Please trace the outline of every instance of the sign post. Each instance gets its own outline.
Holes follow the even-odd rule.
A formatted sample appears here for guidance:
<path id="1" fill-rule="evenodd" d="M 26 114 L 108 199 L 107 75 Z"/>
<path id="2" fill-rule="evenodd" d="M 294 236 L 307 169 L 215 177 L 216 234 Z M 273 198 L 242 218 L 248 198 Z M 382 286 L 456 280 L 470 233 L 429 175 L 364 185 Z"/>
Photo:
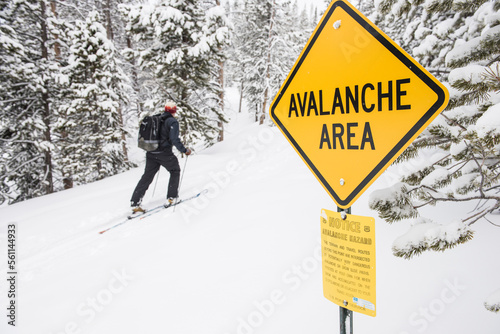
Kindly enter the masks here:
<path id="1" fill-rule="evenodd" d="M 363 193 L 437 116 L 447 105 L 449 98 L 447 89 L 423 67 L 346 0 L 332 1 L 269 108 L 271 118 L 340 209 L 348 209 Z M 322 209 L 321 218 L 322 231 L 323 281 L 325 297 L 340 306 L 341 334 L 346 333 L 347 321 L 352 334 L 352 311 L 375 316 L 375 230 L 373 218 L 350 215 L 350 211 L 338 213 Z"/>
<path id="2" fill-rule="evenodd" d="M 339 306 L 340 331 L 340 334 L 353 334 L 353 313 L 352 311 L 347 309 L 342 306 Z M 350 207 L 345 210 L 345 211 L 339 207 L 337 207 L 337 212 L 344 212 L 348 214 L 351 214 L 351 209 Z"/>

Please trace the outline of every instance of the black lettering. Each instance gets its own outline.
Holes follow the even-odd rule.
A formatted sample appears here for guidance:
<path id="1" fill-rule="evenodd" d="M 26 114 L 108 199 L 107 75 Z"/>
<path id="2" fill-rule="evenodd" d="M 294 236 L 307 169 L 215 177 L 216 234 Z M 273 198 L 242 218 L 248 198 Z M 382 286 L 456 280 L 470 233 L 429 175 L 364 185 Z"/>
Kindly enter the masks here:
<path id="1" fill-rule="evenodd" d="M 344 109 L 342 99 L 339 88 L 336 88 L 335 91 L 334 100 L 332 108 L 332 115 L 334 115 L 337 107 L 340 107 L 341 114 L 344 114 Z"/>
<path id="2" fill-rule="evenodd" d="M 359 101 L 358 86 L 357 84 L 354 88 L 354 96 L 353 94 L 350 88 L 351 87 L 346 87 L 346 113 L 349 114 L 350 110 L 350 103 L 353 106 L 356 113 L 359 113 Z"/>
<path id="3" fill-rule="evenodd" d="M 351 138 L 355 137 L 355 134 L 351 132 L 351 128 L 353 127 L 357 127 L 358 125 L 358 123 L 347 123 L 347 149 L 350 150 L 357 150 L 360 148 L 356 145 L 351 145 Z"/>
<path id="4" fill-rule="evenodd" d="M 408 79 L 401 79 L 396 81 L 396 109 L 399 110 L 406 110 L 411 109 L 411 105 L 402 105 L 401 98 L 402 96 L 406 96 L 407 95 L 407 91 L 401 89 L 402 84 L 410 83 L 410 78 L 406 78 Z"/>
<path id="5" fill-rule="evenodd" d="M 363 86 L 361 94 L 361 101 L 363 106 L 363 110 L 368 113 L 373 111 L 375 107 L 374 103 L 369 106 L 371 107 L 367 107 L 366 102 L 366 90 L 369 89 L 373 90 L 375 89 L 373 85 L 369 83 Z"/>
<path id="6" fill-rule="evenodd" d="M 344 128 L 342 124 L 332 124 L 332 137 L 333 149 L 336 149 L 336 138 L 338 138 L 341 150 L 342 149 L 344 149 L 344 145 L 343 142 L 342 137 L 344 133 Z M 338 134 L 336 128 L 339 128 L 339 132 Z"/>
<path id="7" fill-rule="evenodd" d="M 297 117 L 299 116 L 298 113 L 297 107 L 295 99 L 295 95 L 293 94 L 291 95 L 290 104 L 289 113 L 288 117 L 290 118 L 292 114 L 292 111 L 295 111 L 295 116 Z"/>
<path id="8" fill-rule="evenodd" d="M 388 100 L 388 109 L 390 112 L 393 108 L 393 102 L 392 85 L 392 81 L 388 81 L 388 92 L 383 94 L 382 89 L 382 82 L 378 82 L 378 111 L 382 111 L 382 103 L 383 105 L 382 99 L 387 98 Z"/>
<path id="9" fill-rule="evenodd" d="M 301 116 L 304 117 L 305 113 L 307 97 L 307 92 L 304 93 L 304 98 L 303 102 L 301 101 L 300 96 L 297 92 L 297 96 L 299 103 L 300 110 L 301 112 Z"/>
<path id="10" fill-rule="evenodd" d="M 371 130 L 371 128 L 369 122 L 366 122 L 365 125 L 362 138 L 361 145 L 361 150 L 364 150 L 365 144 L 365 143 L 369 143 L 371 147 L 372 150 L 375 150 L 375 147 L 373 137 Z"/>
<path id="11" fill-rule="evenodd" d="M 330 113 L 330 111 L 323 111 L 323 101 L 322 90 L 320 90 L 319 93 L 319 98 L 320 110 L 320 114 L 321 116 L 325 115 L 329 115 Z"/>
<path id="12" fill-rule="evenodd" d="M 327 126 L 326 124 L 323 124 L 322 130 L 320 143 L 320 147 L 318 148 L 322 149 L 323 148 L 323 144 L 326 143 L 328 145 L 328 149 L 332 149 L 329 136 Z"/>
<path id="13" fill-rule="evenodd" d="M 314 109 L 316 117 L 317 115 L 318 117 L 318 112 L 317 105 L 315 99 L 314 93 L 312 90 L 310 93 L 308 109 L 307 116 L 310 116 L 311 110 Z"/>

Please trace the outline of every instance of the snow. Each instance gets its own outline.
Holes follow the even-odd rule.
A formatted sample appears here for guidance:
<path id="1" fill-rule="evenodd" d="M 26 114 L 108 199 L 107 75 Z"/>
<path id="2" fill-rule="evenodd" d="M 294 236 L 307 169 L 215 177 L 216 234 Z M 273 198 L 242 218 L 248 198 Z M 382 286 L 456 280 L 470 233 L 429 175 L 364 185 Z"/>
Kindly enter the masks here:
<path id="1" fill-rule="evenodd" d="M 452 143 L 450 149 L 450 154 L 454 156 L 456 156 L 460 154 L 468 148 L 468 145 L 466 141 L 465 140 L 457 143 Z"/>
<path id="2" fill-rule="evenodd" d="M 460 18 L 460 14 L 456 14 L 453 18 L 447 19 L 437 24 L 435 28 L 434 27 L 434 32 L 440 37 L 446 37 L 449 33 L 449 32 L 453 30 L 456 24 L 457 20 L 461 19 Z"/>
<path id="3" fill-rule="evenodd" d="M 450 83 L 461 80 L 468 81 L 472 84 L 477 84 L 482 82 L 486 73 L 484 66 L 472 64 L 462 68 L 452 70 L 449 75 L 448 79 Z"/>
<path id="4" fill-rule="evenodd" d="M 431 52 L 440 42 L 438 38 L 436 36 L 432 35 L 428 35 L 422 42 L 419 46 L 413 49 L 413 53 L 416 55 L 425 55 L 431 53 Z"/>
<path id="5" fill-rule="evenodd" d="M 413 249 L 433 247 L 437 247 L 441 250 L 447 244 L 451 244 L 456 243 L 463 235 L 464 237 L 471 228 L 458 220 L 445 225 L 443 224 L 438 224 L 424 218 L 418 218 L 415 222 L 408 231 L 408 232 L 396 239 L 393 244 L 393 249 L 398 252 L 408 253 Z"/>
<path id="6" fill-rule="evenodd" d="M 232 89 L 226 102 L 231 122 L 227 125 L 226 140 L 207 149 L 195 148 L 195 153 L 188 158 L 180 193 L 185 198 L 200 189 L 210 189 L 206 196 L 140 221 L 132 221 L 100 236 L 98 232 L 122 220 L 128 212 L 130 196 L 142 173 L 144 165 L 132 170 L 94 183 L 9 206 L 0 208 L 0 286 L 3 316 L 0 326 L 0 333 L 85 334 L 115 333 L 128 334 L 146 333 L 219 334 L 337 333 L 339 328 L 338 307 L 322 296 L 320 218 L 322 209 L 335 210 L 334 203 L 277 129 L 254 124 L 252 114 L 237 113 L 238 96 Z M 353 206 L 353 214 L 375 217 L 377 243 L 377 318 L 354 314 L 354 332 L 359 333 L 431 334 L 452 333 L 469 333 L 498 334 L 499 316 L 485 309 L 484 303 L 499 286 L 500 265 L 498 261 L 500 229 L 488 224 L 474 224 L 475 236 L 472 241 L 443 253 L 428 252 L 410 261 L 392 256 L 391 245 L 397 237 L 407 232 L 407 224 L 387 224 L 368 208 L 368 197 L 373 191 L 388 187 L 382 176 Z M 9 223 L 16 223 L 18 252 L 18 327 L 12 328 L 6 324 L 6 232 Z M 144 206 L 149 207 L 163 203 L 169 174 L 161 170 L 156 187 L 152 184 L 144 200 Z M 455 219 L 471 210 L 470 206 L 449 204 L 444 210 L 430 213 L 435 221 Z M 447 232 L 446 227 L 440 227 L 435 233 Z M 180 164 L 183 168 L 187 160 L 181 158 Z M 145 156 L 132 151 L 132 156 Z"/>
<path id="7" fill-rule="evenodd" d="M 498 135 L 500 134 L 500 104 L 495 104 L 488 109 L 478 120 L 475 125 L 475 129 L 479 137 L 483 138 L 489 136 L 493 134 Z"/>
<path id="8" fill-rule="evenodd" d="M 437 166 L 436 166 L 434 170 L 421 180 L 421 185 L 432 187 L 435 187 L 435 185 L 445 181 L 445 180 L 449 178 L 450 174 L 449 169 Z"/>
<path id="9" fill-rule="evenodd" d="M 462 40 L 457 40 L 454 47 L 446 56 L 446 63 L 449 64 L 453 62 L 466 57 L 479 48 L 479 45 L 482 38 L 478 37 L 466 42 Z"/>

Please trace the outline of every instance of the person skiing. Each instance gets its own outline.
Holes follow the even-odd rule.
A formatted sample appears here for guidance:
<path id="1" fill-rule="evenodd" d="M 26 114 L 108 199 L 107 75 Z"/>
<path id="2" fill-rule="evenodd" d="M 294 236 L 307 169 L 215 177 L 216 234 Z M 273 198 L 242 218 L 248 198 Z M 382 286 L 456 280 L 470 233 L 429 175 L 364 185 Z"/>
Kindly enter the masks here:
<path id="1" fill-rule="evenodd" d="M 178 191 L 180 175 L 180 168 L 177 157 L 173 154 L 172 147 L 174 146 L 182 153 L 188 156 L 192 153 L 191 149 L 185 147 L 179 137 L 179 124 L 176 118 L 174 117 L 177 110 L 177 105 L 170 101 L 166 103 L 163 114 L 161 115 L 162 123 L 160 131 L 160 143 L 158 149 L 146 153 L 146 163 L 144 172 L 135 189 L 131 197 L 132 214 L 144 213 L 145 211 L 140 205 L 143 197 L 159 169 L 161 165 L 170 172 L 170 177 L 168 186 L 166 207 L 172 205 L 178 196 Z"/>

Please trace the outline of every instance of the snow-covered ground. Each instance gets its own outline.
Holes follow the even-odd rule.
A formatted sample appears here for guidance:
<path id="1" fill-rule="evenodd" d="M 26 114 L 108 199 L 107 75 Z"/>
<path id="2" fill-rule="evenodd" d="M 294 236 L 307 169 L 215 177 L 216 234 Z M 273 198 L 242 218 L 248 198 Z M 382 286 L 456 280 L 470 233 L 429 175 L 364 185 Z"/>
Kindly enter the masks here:
<path id="1" fill-rule="evenodd" d="M 181 187 L 181 198 L 205 188 L 210 189 L 207 195 L 139 221 L 132 221 L 102 235 L 98 232 L 124 219 L 129 209 L 130 196 L 142 173 L 142 167 L 104 180 L 0 209 L 0 241 L 1 333 L 46 334 L 103 333 L 135 334 L 139 333 L 204 334 L 270 334 L 339 333 L 339 307 L 323 297 L 320 251 L 320 209 L 336 210 L 336 206 L 277 129 L 254 124 L 251 115 L 236 112 L 238 98 L 233 92 L 227 102 L 231 119 L 226 132 L 226 140 L 207 149 L 200 149 L 188 159 Z M 386 186 L 395 178 L 394 169 L 383 174 L 352 208 L 353 214 L 376 217 L 377 279 L 377 317 L 354 314 L 354 332 L 387 334 L 446 333 L 469 333 L 498 334 L 500 330 L 500 315 L 487 311 L 482 304 L 500 285 L 499 239 L 500 229 L 486 223 L 475 224 L 476 236 L 471 242 L 443 253 L 426 253 L 410 261 L 394 257 L 391 252 L 393 240 L 408 230 L 408 224 L 387 224 L 368 208 L 368 197 L 373 190 Z M 10 222 L 17 225 L 17 327 L 8 326 L 7 232 Z M 144 200 L 146 208 L 163 202 L 169 173 L 162 169 L 154 194 L 152 184 Z M 451 205 L 447 210 L 433 214 L 450 217 L 467 211 L 466 207 Z"/>

